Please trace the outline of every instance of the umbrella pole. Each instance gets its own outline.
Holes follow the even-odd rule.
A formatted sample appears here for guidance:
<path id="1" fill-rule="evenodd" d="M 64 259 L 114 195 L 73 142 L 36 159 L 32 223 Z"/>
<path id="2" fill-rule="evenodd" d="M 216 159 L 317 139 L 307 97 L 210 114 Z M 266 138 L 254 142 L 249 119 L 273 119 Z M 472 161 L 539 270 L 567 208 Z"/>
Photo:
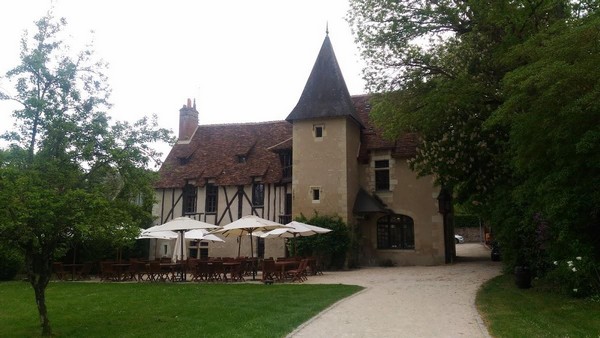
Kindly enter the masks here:
<path id="1" fill-rule="evenodd" d="M 293 239 L 294 253 L 294 257 L 298 256 L 297 255 L 297 250 L 296 235 L 298 234 L 294 233 L 293 235 Z"/>
<path id="2" fill-rule="evenodd" d="M 252 259 L 252 266 L 253 276 L 252 280 L 255 281 L 256 273 L 256 268 L 255 263 L 256 263 L 254 259 Z M 249 235 L 251 243 L 251 258 L 254 258 L 253 253 L 253 243 L 252 230 L 250 230 L 249 233 Z"/>
<path id="3" fill-rule="evenodd" d="M 238 238 L 238 255 L 236 256 L 240 257 L 241 247 L 242 236 L 240 235 Z"/>
<path id="4" fill-rule="evenodd" d="M 180 230 L 181 240 L 180 247 L 181 245 L 181 250 L 180 260 L 183 261 L 184 253 L 184 249 L 183 247 L 185 239 L 184 238 L 184 231 L 182 230 Z M 180 281 L 185 281 L 185 276 L 184 267 L 183 265 L 179 267 L 180 273 Z"/>

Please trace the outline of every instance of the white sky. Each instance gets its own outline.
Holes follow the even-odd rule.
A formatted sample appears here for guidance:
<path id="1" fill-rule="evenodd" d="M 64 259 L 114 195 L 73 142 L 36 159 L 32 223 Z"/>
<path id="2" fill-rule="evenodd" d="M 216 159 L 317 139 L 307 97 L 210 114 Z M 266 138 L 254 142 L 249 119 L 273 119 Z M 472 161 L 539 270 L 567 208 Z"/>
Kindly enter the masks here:
<path id="1" fill-rule="evenodd" d="M 200 124 L 267 121 L 284 119 L 297 103 L 324 38 L 326 22 L 329 22 L 329 34 L 350 94 L 364 94 L 364 83 L 361 76 L 362 65 L 348 25 L 344 19 L 348 7 L 347 0 L 258 0 L 198 1 L 170 0 L 166 1 L 140 0 L 55 0 L 55 17 L 66 17 L 68 24 L 65 30 L 74 38 L 68 42 L 74 47 L 76 41 L 89 42 L 93 38 L 96 55 L 109 63 L 108 80 L 113 91 L 111 96 L 113 120 L 135 120 L 145 115 L 157 114 L 161 125 L 177 133 L 179 110 L 188 98 L 196 98 Z M 24 30 L 34 32 L 33 22 L 43 16 L 50 7 L 51 0 L 5 0 L 0 3 L 0 76 L 17 65 L 20 48 L 20 39 Z M 14 107 L 0 100 L 0 133 L 13 127 L 9 117 Z M 14 93 L 14 89 L 0 78 L 0 87 Z"/>

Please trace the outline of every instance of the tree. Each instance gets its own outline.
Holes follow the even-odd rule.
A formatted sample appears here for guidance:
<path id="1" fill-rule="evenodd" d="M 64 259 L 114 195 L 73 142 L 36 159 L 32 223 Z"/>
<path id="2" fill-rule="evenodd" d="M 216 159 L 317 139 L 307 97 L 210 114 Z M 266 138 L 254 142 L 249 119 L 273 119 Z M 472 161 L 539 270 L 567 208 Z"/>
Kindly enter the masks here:
<path id="1" fill-rule="evenodd" d="M 108 101 L 110 90 L 103 72 L 106 64 L 94 61 L 93 51 L 86 49 L 73 56 L 59 36 L 67 22 L 63 19 L 57 20 L 49 14 L 36 22 L 37 31 L 33 37 L 24 34 L 21 46 L 20 65 L 6 73 L 7 78 L 15 83 L 16 94 L 0 93 L 0 98 L 17 101 L 23 107 L 12 114 L 16 118 L 15 130 L 2 136 L 11 143 L 0 159 L 0 238 L 21 249 L 24 255 L 27 277 L 34 290 L 43 334 L 47 336 L 52 333 L 45 302 L 45 290 L 51 276 L 51 261 L 82 240 L 94 241 L 99 239 L 117 241 L 125 233 L 131 235 L 150 224 L 152 217 L 147 206 L 153 202 L 152 180 L 156 175 L 146 169 L 151 161 L 159 161 L 160 154 L 147 145 L 152 141 L 171 141 L 170 131 L 158 128 L 155 118 L 151 120 L 145 118 L 133 124 L 122 122 L 112 123 L 104 110 L 110 107 Z M 140 198 L 145 201 L 146 205 L 135 202 Z"/>
<path id="2" fill-rule="evenodd" d="M 365 74 L 369 89 L 375 92 L 372 102 L 372 119 L 391 139 L 406 131 L 416 131 L 422 136 L 418 154 L 410 164 L 421 174 L 434 174 L 439 184 L 453 188 L 457 202 L 478 204 L 478 211 L 504 233 L 505 246 L 514 248 L 514 263 L 519 255 L 521 244 L 511 242 L 511 233 L 520 232 L 523 238 L 536 238 L 542 225 L 550 225 L 551 237 L 561 242 L 585 243 L 595 249 L 596 258 L 600 257 L 598 193 L 592 188 L 598 186 L 598 41 L 598 12 L 600 4 L 596 1 L 544 0 L 492 1 L 445 0 L 433 1 L 402 0 L 398 1 L 352 0 L 348 16 L 363 56 L 367 63 Z M 528 245 L 534 245 L 531 240 L 523 240 Z"/>

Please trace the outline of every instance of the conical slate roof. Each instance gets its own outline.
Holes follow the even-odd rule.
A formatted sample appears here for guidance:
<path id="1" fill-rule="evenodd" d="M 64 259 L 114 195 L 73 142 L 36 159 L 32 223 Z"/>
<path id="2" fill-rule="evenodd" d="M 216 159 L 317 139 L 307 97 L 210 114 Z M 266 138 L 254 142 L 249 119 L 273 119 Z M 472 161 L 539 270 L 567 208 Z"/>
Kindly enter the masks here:
<path id="1" fill-rule="evenodd" d="M 333 117 L 348 116 L 357 122 L 362 129 L 363 125 L 355 109 L 336 58 L 328 34 L 323 43 L 317 58 L 302 94 L 296 106 L 286 119 L 289 123 L 298 120 Z"/>

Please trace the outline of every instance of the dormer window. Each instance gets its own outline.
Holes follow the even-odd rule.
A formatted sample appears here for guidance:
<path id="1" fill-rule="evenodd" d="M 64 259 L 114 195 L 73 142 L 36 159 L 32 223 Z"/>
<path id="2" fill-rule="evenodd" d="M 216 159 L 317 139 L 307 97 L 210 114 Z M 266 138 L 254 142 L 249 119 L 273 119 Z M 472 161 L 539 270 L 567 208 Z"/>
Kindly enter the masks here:
<path id="1" fill-rule="evenodd" d="M 190 162 L 190 158 L 189 156 L 187 157 L 179 157 L 177 158 L 180 165 L 185 165 L 189 163 Z"/>
<path id="2" fill-rule="evenodd" d="M 237 155 L 236 158 L 237 159 L 237 163 L 246 163 L 247 159 L 246 155 Z"/>

